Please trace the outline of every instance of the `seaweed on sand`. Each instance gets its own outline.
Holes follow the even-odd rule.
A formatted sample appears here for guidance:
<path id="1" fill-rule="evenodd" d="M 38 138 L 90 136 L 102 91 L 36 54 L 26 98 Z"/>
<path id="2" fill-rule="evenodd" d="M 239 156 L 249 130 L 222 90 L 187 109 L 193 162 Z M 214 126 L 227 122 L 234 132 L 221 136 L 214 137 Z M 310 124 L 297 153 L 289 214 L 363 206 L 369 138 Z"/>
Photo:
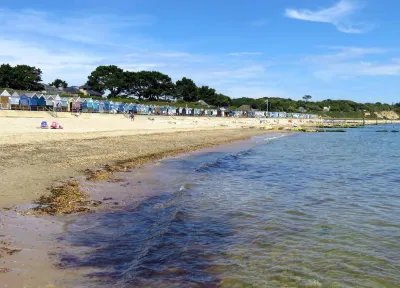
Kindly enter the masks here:
<path id="1" fill-rule="evenodd" d="M 61 214 L 69 214 L 81 212 L 86 212 L 90 210 L 88 205 L 91 204 L 88 200 L 88 196 L 85 192 L 80 189 L 78 182 L 74 181 L 68 181 L 68 182 L 59 186 L 54 186 L 50 188 L 50 195 L 43 195 L 33 203 L 39 205 L 33 209 L 34 211 L 40 214 L 48 214 L 52 215 Z"/>
<path id="2" fill-rule="evenodd" d="M 85 172 L 86 176 L 87 175 L 86 179 L 89 181 L 97 182 L 98 181 L 107 181 L 111 179 L 112 177 L 112 172 L 110 172 L 106 170 L 96 170 L 86 169 Z"/>
<path id="3" fill-rule="evenodd" d="M 347 132 L 345 130 L 341 129 L 336 129 L 332 130 L 327 130 L 324 132 L 341 132 L 339 133 Z"/>
<path id="4" fill-rule="evenodd" d="M 13 249 L 5 247 L 0 247 L 0 257 L 1 259 L 2 255 L 7 254 L 5 255 L 10 255 L 10 256 L 21 251 L 20 249 Z"/>

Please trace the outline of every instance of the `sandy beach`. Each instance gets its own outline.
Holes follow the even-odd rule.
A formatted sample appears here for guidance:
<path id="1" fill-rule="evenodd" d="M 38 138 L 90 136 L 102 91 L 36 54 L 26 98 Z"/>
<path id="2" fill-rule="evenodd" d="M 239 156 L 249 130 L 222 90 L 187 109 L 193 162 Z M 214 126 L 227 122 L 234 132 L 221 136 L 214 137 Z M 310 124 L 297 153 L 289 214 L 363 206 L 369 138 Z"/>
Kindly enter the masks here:
<path id="1" fill-rule="evenodd" d="M 122 115 L 99 115 L 89 114 L 76 117 L 68 113 L 62 114 L 55 119 L 45 112 L 36 112 L 0 111 L 0 161 L 0 208 L 0 225 L 2 229 L 0 250 L 1 254 L 0 273 L 0 287 L 51 287 L 58 280 L 76 276 L 67 275 L 65 271 L 54 268 L 49 252 L 58 251 L 53 236 L 63 230 L 63 222 L 53 217 L 43 218 L 23 214 L 24 209 L 37 198 L 49 192 L 48 188 L 54 184 L 82 176 L 85 169 L 96 169 L 122 161 L 133 161 L 141 157 L 147 157 L 145 162 L 164 157 L 240 140 L 244 140 L 254 136 L 285 131 L 294 126 L 285 119 L 244 119 L 220 118 L 162 117 L 136 116 L 134 123 Z M 50 122 L 54 120 L 65 126 L 63 130 L 39 129 L 40 121 Z M 292 120 L 301 127 L 313 126 L 316 122 L 305 120 Z"/>
<path id="2" fill-rule="evenodd" d="M 163 152 L 188 151 L 233 141 L 245 139 L 255 135 L 267 134 L 266 128 L 271 129 L 272 125 L 260 124 L 256 119 L 246 120 L 234 120 L 199 118 L 181 118 L 155 117 L 153 121 L 144 116 L 137 116 L 133 123 L 121 115 L 89 115 L 91 118 L 57 118 L 56 120 L 64 126 L 64 130 L 39 129 L 40 122 L 44 120 L 51 122 L 53 118 L 0 118 L 1 125 L 0 130 L 0 171 L 2 187 L 0 195 L 0 207 L 11 205 L 29 203 L 43 194 L 50 185 L 56 182 L 80 175 L 84 169 L 98 167 L 105 164 Z"/>
<path id="3" fill-rule="evenodd" d="M 45 218 L 26 215 L 22 215 L 27 206 L 40 196 L 48 193 L 48 188 L 52 185 L 72 178 L 81 176 L 86 168 L 96 169 L 105 165 L 149 155 L 148 161 L 161 156 L 156 155 L 171 155 L 230 142 L 237 141 L 268 133 L 265 123 L 261 124 L 254 119 L 247 121 L 212 119 L 157 117 L 152 120 L 139 116 L 132 122 L 120 115 L 81 117 L 59 118 L 55 119 L 64 126 L 63 130 L 43 130 L 38 128 L 41 121 L 45 120 L 51 122 L 53 118 L 43 115 L 46 117 L 7 117 L 0 118 L 0 181 L 2 185 L 0 192 L 0 208 L 1 242 L 0 287 L 53 287 L 54 283 L 72 276 L 54 267 L 49 252 L 57 250 L 53 235 L 62 231 L 63 223 L 53 217 Z"/>

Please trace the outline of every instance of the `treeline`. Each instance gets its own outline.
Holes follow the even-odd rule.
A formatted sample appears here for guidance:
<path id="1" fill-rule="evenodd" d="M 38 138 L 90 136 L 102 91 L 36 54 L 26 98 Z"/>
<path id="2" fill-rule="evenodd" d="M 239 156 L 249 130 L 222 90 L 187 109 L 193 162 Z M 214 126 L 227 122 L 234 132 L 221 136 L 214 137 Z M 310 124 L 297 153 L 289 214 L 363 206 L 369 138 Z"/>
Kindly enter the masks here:
<path id="1" fill-rule="evenodd" d="M 248 105 L 255 109 L 279 112 L 297 112 L 305 110 L 309 113 L 322 113 L 325 107 L 329 108 L 330 113 L 361 113 L 361 111 L 376 112 L 393 110 L 400 114 L 400 103 L 390 105 L 378 102 L 374 103 L 359 103 L 348 100 L 335 100 L 311 101 L 312 95 L 304 95 L 301 100 L 295 100 L 275 97 L 254 99 L 245 97 L 233 99 L 225 95 L 217 93 L 215 89 L 205 86 L 198 87 L 193 80 L 185 77 L 175 82 L 166 74 L 156 71 L 144 71 L 136 72 L 126 71 L 114 65 L 99 66 L 89 75 L 86 83 L 92 90 L 104 93 L 109 92 L 108 98 L 125 98 L 134 96 L 141 100 L 153 101 L 168 100 L 180 100 L 186 102 L 196 102 L 203 99 L 208 105 L 224 107 L 230 106 L 234 109 L 243 105 Z M 13 67 L 8 64 L 1 64 L 0 69 L 0 88 L 6 88 L 29 91 L 40 91 L 44 89 L 42 82 L 42 69 L 25 65 L 18 65 Z M 60 79 L 55 79 L 50 85 L 60 88 L 69 86 L 66 82 Z"/>
<path id="2" fill-rule="evenodd" d="M 214 106 L 229 106 L 231 103 L 231 98 L 225 95 L 216 92 L 216 90 L 207 86 L 198 87 L 193 80 L 185 77 L 175 82 L 166 74 L 156 71 L 144 71 L 136 72 L 126 71 L 114 65 L 107 66 L 99 66 L 89 75 L 86 83 L 92 90 L 103 93 L 109 92 L 108 98 L 121 98 L 135 96 L 142 100 L 156 101 L 163 100 L 181 100 L 187 102 L 195 102 L 202 100 L 208 104 Z M 41 76 L 43 72 L 38 68 L 25 65 L 18 65 L 13 67 L 8 64 L 2 64 L 0 67 L 0 87 L 18 90 L 41 91 L 44 89 Z M 50 85 L 60 88 L 65 88 L 68 84 L 60 79 L 55 79 Z"/>
<path id="3" fill-rule="evenodd" d="M 254 109 L 267 110 L 267 102 L 268 104 L 268 110 L 278 112 L 297 112 L 305 110 L 309 113 L 322 113 L 325 107 L 329 108 L 330 112 L 350 113 L 353 112 L 361 113 L 363 110 L 371 113 L 376 112 L 394 110 L 398 111 L 400 108 L 400 103 L 393 104 L 391 105 L 378 102 L 374 103 L 359 103 L 348 100 L 335 100 L 329 99 L 321 101 L 296 100 L 274 97 L 268 98 L 264 98 L 257 99 L 249 98 L 240 98 L 232 99 L 232 105 L 236 107 L 243 105 L 249 105 Z M 303 99 L 310 99 L 307 94 Z"/>
<path id="4" fill-rule="evenodd" d="M 110 91 L 108 98 L 137 96 L 141 100 L 146 99 L 152 101 L 157 100 L 170 100 L 175 99 L 187 102 L 195 102 L 201 100 L 205 101 L 207 104 L 215 106 L 229 106 L 231 103 L 231 98 L 225 95 L 216 92 L 216 90 L 207 86 L 198 87 L 192 79 L 184 77 L 174 83 L 168 75 L 157 71 L 144 71 L 136 72 L 126 71 L 114 65 L 108 66 L 98 66 L 89 76 L 86 84 L 96 91 L 103 92 Z"/>

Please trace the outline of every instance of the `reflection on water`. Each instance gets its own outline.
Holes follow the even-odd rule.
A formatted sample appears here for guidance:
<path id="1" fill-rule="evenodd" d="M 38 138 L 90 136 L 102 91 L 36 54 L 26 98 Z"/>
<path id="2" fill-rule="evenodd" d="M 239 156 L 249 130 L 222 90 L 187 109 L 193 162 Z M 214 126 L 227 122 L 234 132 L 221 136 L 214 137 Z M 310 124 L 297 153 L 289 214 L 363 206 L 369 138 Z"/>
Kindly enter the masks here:
<path id="1" fill-rule="evenodd" d="M 66 268 L 95 268 L 85 278 L 77 281 L 76 286 L 89 287 L 390 287 L 400 287 L 400 221 L 399 166 L 400 136 L 396 133 L 375 133 L 376 127 L 360 129 L 351 129 L 346 133 L 300 134 L 273 140 L 258 139 L 246 148 L 203 152 L 165 161 L 153 168 L 151 177 L 156 179 L 145 187 L 152 190 L 152 196 L 140 202 L 133 202 L 119 209 L 81 217 L 68 226 L 68 232 L 61 238 L 74 248 L 63 255 L 61 263 Z M 131 187 L 132 194 L 142 186 Z"/>

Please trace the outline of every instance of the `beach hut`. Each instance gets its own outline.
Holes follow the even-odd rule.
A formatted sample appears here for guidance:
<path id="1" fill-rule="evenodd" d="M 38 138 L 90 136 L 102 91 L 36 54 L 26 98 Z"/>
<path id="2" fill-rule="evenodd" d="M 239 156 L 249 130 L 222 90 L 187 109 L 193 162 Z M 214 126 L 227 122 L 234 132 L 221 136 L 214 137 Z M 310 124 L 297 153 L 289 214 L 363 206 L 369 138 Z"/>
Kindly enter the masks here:
<path id="1" fill-rule="evenodd" d="M 98 108 L 98 112 L 100 113 L 104 113 L 104 105 L 105 105 L 104 101 L 99 101 Z"/>
<path id="2" fill-rule="evenodd" d="M 55 95 L 53 103 L 55 104 L 53 104 L 54 108 L 58 111 L 61 111 L 61 97 L 59 95 Z"/>
<path id="3" fill-rule="evenodd" d="M 81 103 L 81 109 L 83 113 L 91 113 L 93 110 L 93 100 L 90 98 L 85 98 Z"/>
<path id="4" fill-rule="evenodd" d="M 109 112 L 111 113 L 115 113 L 116 111 L 116 106 L 114 102 L 113 101 L 109 101 L 111 102 L 108 104 L 110 104 L 110 108 Z"/>
<path id="5" fill-rule="evenodd" d="M 37 111 L 38 109 L 38 99 L 39 99 L 38 95 L 35 94 L 30 97 L 30 101 L 29 106 L 30 106 L 30 110 Z"/>
<path id="6" fill-rule="evenodd" d="M 70 111 L 80 111 L 81 107 L 81 101 L 82 101 L 80 97 L 73 97 L 70 104 Z"/>
<path id="7" fill-rule="evenodd" d="M 126 103 L 120 102 L 119 102 L 117 107 L 116 108 L 118 112 L 119 110 L 119 113 L 124 113 L 125 109 L 124 110 L 125 104 Z"/>
<path id="8" fill-rule="evenodd" d="M 129 111 L 130 103 L 125 103 L 123 108 L 123 112 L 126 113 L 130 112 Z"/>
<path id="9" fill-rule="evenodd" d="M 104 110 L 107 114 L 107 112 L 110 113 L 114 113 L 116 108 L 115 103 L 112 101 L 107 100 L 105 103 L 104 108 Z"/>
<path id="10" fill-rule="evenodd" d="M 28 95 L 24 94 L 21 94 L 20 97 L 19 102 L 20 106 L 19 104 L 20 109 L 25 110 L 29 110 L 30 103 L 30 99 L 31 99 Z"/>
<path id="11" fill-rule="evenodd" d="M 61 97 L 61 110 L 65 112 L 70 111 L 71 111 L 71 108 L 72 98 L 68 97 Z"/>
<path id="12" fill-rule="evenodd" d="M 11 97 L 9 97 L 10 109 L 19 109 L 20 99 L 20 98 L 19 94 L 15 91 L 11 94 Z"/>
<path id="13" fill-rule="evenodd" d="M 44 95 L 43 94 L 39 96 L 37 102 L 38 110 L 44 110 L 46 106 L 46 99 Z"/>
<path id="14" fill-rule="evenodd" d="M 99 102 L 101 101 L 97 100 L 94 100 L 93 103 L 93 111 L 94 113 L 98 113 L 99 111 Z"/>
<path id="15" fill-rule="evenodd" d="M 105 113 L 108 113 L 110 110 L 110 101 L 108 100 L 104 102 L 104 104 L 103 109 Z"/>
<path id="16" fill-rule="evenodd" d="M 81 103 L 81 109 L 82 113 L 87 113 L 88 111 L 87 99 L 83 99 L 83 101 Z"/>
<path id="17" fill-rule="evenodd" d="M 88 98 L 86 99 L 88 112 L 91 113 L 93 112 L 93 100 L 92 98 Z"/>
<path id="18" fill-rule="evenodd" d="M 0 95 L 0 109 L 9 109 L 10 107 L 9 103 L 10 101 L 11 94 L 6 90 L 4 90 Z"/>
<path id="19" fill-rule="evenodd" d="M 54 97 L 56 96 L 52 95 L 46 95 L 45 98 L 46 106 L 47 108 L 51 108 L 52 110 L 54 102 Z"/>

